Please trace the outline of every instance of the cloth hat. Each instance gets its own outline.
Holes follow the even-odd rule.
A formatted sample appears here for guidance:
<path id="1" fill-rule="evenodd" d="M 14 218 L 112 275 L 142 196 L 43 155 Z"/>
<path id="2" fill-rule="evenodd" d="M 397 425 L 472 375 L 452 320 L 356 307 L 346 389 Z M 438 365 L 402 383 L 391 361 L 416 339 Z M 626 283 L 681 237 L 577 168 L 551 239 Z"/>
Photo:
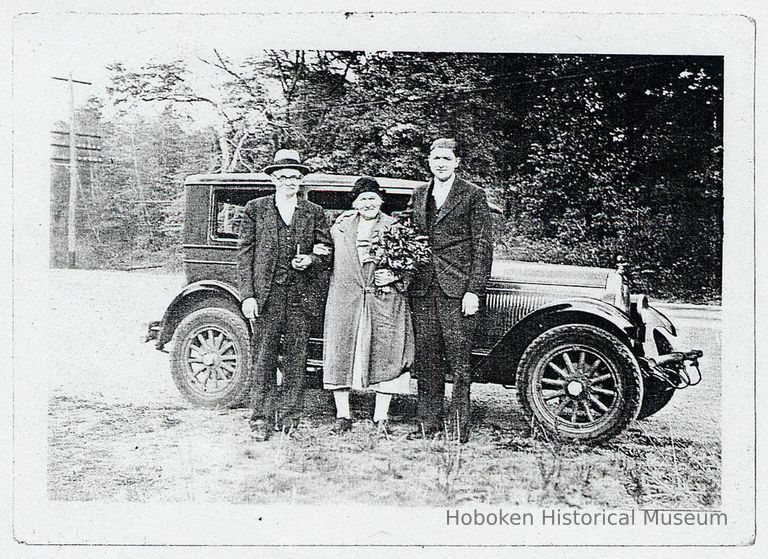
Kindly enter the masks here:
<path id="1" fill-rule="evenodd" d="M 378 194 L 383 200 L 384 196 L 384 192 L 374 177 L 364 176 L 358 179 L 357 179 L 351 191 L 349 197 L 350 205 L 354 202 L 359 195 L 365 192 L 372 192 Z"/>
<path id="2" fill-rule="evenodd" d="M 263 172 L 267 174 L 271 174 L 277 170 L 286 168 L 298 170 L 300 172 L 305 175 L 311 172 L 310 168 L 302 164 L 300 158 L 298 151 L 291 149 L 280 149 L 275 154 L 273 164 L 269 165 L 264 168 Z"/>

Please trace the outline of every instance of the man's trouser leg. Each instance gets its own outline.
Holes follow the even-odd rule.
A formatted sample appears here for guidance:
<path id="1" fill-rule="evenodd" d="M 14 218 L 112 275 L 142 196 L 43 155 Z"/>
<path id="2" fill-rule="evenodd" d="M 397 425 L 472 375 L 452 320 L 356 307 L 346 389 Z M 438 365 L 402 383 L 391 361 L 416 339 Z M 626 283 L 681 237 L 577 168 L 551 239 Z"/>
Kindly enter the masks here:
<path id="1" fill-rule="evenodd" d="M 250 393 L 251 421 L 262 419 L 272 424 L 275 418 L 275 402 L 277 395 L 276 373 L 281 337 L 286 320 L 286 293 L 282 286 L 275 286 L 264 309 L 260 309 L 260 315 L 256 321 L 256 327 L 259 331 L 255 336 L 253 380 Z"/>
<path id="2" fill-rule="evenodd" d="M 478 321 L 478 313 L 466 317 L 462 312 L 462 298 L 450 298 L 440 291 L 437 298 L 437 307 L 445 349 L 445 357 L 453 378 L 453 385 L 451 403 L 449 410 L 449 425 L 454 428 L 458 427 L 462 440 L 466 441 L 469 434 L 471 412 L 470 395 L 471 377 L 470 362 L 475 333 Z"/>
<path id="3" fill-rule="evenodd" d="M 286 307 L 285 324 L 283 332 L 283 361 L 280 368 L 283 375 L 282 384 L 279 394 L 278 412 L 280 424 L 288 427 L 297 423 L 302 413 L 305 376 L 309 321 L 305 309 L 306 303 L 303 295 L 295 287 L 289 290 Z"/>
<path id="4" fill-rule="evenodd" d="M 418 376 L 418 417 L 425 424 L 425 428 L 441 428 L 443 420 L 443 403 L 445 392 L 445 372 L 446 368 L 444 344 L 438 312 L 435 290 L 433 287 L 424 297 L 412 297 L 412 316 L 415 338 L 415 366 Z"/>

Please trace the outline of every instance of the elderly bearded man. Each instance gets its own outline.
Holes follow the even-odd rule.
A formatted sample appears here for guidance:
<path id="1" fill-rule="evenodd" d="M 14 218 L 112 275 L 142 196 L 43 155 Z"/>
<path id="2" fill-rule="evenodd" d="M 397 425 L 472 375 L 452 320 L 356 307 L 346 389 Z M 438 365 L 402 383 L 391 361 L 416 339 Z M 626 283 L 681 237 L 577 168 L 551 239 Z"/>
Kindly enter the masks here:
<path id="1" fill-rule="evenodd" d="M 470 357 L 481 304 L 492 264 L 492 230 L 491 215 L 484 190 L 456 176 L 455 171 L 461 161 L 456 155 L 456 142 L 451 139 L 438 139 L 431 144 L 428 161 L 433 177 L 428 183 L 416 188 L 409 203 L 416 225 L 429 236 L 432 249 L 430 261 L 418 269 L 410 284 L 411 303 L 416 345 L 415 368 L 418 375 L 418 395 L 420 422 L 411 437 L 436 434 L 442 430 L 446 372 L 453 375 L 453 392 L 449 416 L 449 431 L 463 443 L 468 440 L 470 428 Z"/>
<path id="2" fill-rule="evenodd" d="M 298 152 L 291 150 L 279 150 L 275 155 L 273 164 L 264 169 L 275 185 L 275 194 L 249 201 L 245 207 L 238 244 L 239 288 L 243 299 L 242 312 L 246 318 L 255 321 L 254 344 L 254 376 L 251 391 L 251 426 L 253 438 L 258 441 L 266 440 L 275 426 L 289 430 L 297 425 L 302 411 L 305 367 L 310 317 L 318 312 L 323 300 L 321 275 L 315 272 L 328 265 L 328 250 L 315 250 L 318 245 L 331 247 L 329 229 L 322 208 L 297 196 L 303 177 L 310 169 L 301 163 Z M 283 357 L 280 369 L 283 376 L 282 385 L 278 391 L 276 374 L 280 349 Z"/>

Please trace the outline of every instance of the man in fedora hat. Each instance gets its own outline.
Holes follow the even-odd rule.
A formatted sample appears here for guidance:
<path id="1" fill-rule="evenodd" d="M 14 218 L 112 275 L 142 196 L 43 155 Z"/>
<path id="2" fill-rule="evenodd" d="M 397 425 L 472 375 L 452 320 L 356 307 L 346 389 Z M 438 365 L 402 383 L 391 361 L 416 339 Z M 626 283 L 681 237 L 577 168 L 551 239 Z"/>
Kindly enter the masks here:
<path id="1" fill-rule="evenodd" d="M 492 262 L 492 246 L 491 215 L 484 190 L 456 176 L 455 171 L 461 161 L 456 154 L 456 141 L 444 138 L 431 143 L 428 161 L 433 177 L 430 181 L 414 190 L 410 203 L 416 225 L 429 236 L 432 251 L 430 261 L 415 272 L 410 285 L 411 303 L 416 346 L 415 369 L 418 375 L 418 397 L 420 421 L 411 437 L 440 433 L 442 424 L 446 374 L 451 373 L 453 380 L 453 391 L 449 416 L 449 430 L 463 442 L 468 441 L 470 426 L 470 358 L 481 305 Z"/>
<path id="2" fill-rule="evenodd" d="M 251 426 L 253 438 L 260 441 L 266 440 L 275 426 L 288 430 L 296 426 L 302 412 L 305 365 L 309 328 L 309 318 L 317 312 L 321 303 L 317 284 L 322 284 L 322 275 L 317 272 L 328 264 L 327 250 L 316 250 L 317 245 L 332 246 L 323 208 L 298 196 L 303 177 L 311 170 L 301 163 L 297 150 L 280 149 L 275 155 L 273 163 L 265 168 L 275 187 L 275 194 L 251 200 L 246 204 L 238 244 L 239 289 L 242 297 L 242 312 L 254 325 L 254 373 L 251 390 Z M 282 349 L 283 358 L 280 368 L 283 380 L 279 391 L 277 384 L 278 355 Z"/>

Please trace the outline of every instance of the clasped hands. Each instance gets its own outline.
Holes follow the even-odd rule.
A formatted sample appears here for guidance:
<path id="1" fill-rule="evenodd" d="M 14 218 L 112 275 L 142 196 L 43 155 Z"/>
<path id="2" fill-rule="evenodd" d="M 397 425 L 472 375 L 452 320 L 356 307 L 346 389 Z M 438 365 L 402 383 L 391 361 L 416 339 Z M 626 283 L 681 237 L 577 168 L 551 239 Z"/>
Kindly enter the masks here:
<path id="1" fill-rule="evenodd" d="M 383 287 L 398 281 L 399 278 L 389 269 L 379 269 L 374 271 L 374 284 L 378 287 Z"/>

